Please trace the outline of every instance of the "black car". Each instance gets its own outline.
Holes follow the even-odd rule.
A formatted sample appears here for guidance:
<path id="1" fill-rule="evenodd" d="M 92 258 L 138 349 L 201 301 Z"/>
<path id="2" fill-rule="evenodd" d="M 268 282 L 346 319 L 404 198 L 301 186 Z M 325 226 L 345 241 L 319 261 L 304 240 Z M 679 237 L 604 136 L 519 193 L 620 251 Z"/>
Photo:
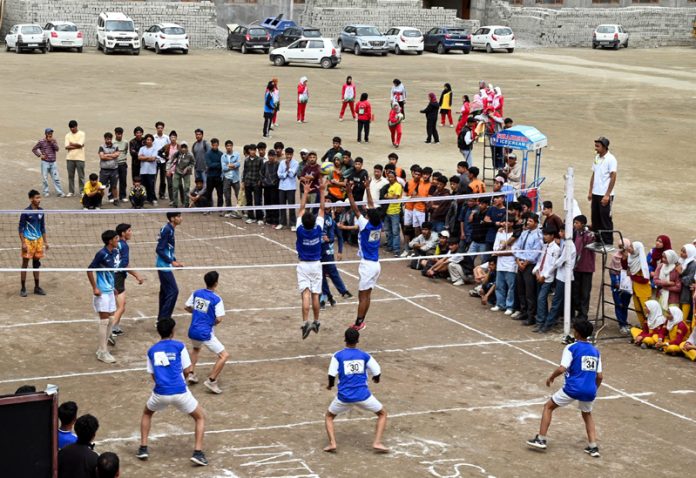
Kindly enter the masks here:
<path id="1" fill-rule="evenodd" d="M 428 31 L 424 36 L 424 49 L 427 51 L 434 51 L 440 54 L 445 54 L 453 50 L 460 50 L 467 54 L 472 50 L 471 40 L 471 36 L 468 31 L 462 28 L 450 27 L 436 27 Z"/>
<path id="2" fill-rule="evenodd" d="M 287 46 L 300 38 L 321 38 L 321 32 L 318 28 L 310 27 L 289 27 L 280 34 L 275 37 L 272 42 L 272 47 L 275 48 Z"/>
<path id="3" fill-rule="evenodd" d="M 243 26 L 239 25 L 233 30 L 229 31 L 227 39 L 227 47 L 229 50 L 238 49 L 244 54 L 254 50 L 260 50 L 267 54 L 270 49 L 270 35 L 263 27 L 257 26 Z"/>

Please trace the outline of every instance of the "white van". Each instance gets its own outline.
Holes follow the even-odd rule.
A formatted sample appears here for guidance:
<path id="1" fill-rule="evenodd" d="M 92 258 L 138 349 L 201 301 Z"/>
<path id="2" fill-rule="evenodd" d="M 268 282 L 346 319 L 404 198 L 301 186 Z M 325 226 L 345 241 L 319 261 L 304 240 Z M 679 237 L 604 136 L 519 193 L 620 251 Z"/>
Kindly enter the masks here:
<path id="1" fill-rule="evenodd" d="M 122 13 L 103 12 L 98 16 L 97 29 L 97 48 L 107 54 L 117 51 L 127 51 L 135 55 L 139 55 L 140 51 L 140 41 L 137 28 L 131 18 Z"/>

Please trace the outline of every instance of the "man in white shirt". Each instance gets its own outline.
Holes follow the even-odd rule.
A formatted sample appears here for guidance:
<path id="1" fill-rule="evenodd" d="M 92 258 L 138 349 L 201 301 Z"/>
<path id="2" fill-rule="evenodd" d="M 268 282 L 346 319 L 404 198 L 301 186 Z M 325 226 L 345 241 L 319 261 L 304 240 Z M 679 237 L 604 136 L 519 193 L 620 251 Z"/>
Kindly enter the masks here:
<path id="1" fill-rule="evenodd" d="M 389 183 L 389 182 L 383 173 L 383 166 L 379 164 L 374 166 L 372 182 L 371 180 L 370 184 L 370 188 L 372 197 L 375 201 L 380 199 L 380 193 L 381 189 Z"/>
<path id="2" fill-rule="evenodd" d="M 558 237 L 558 231 L 554 228 L 548 227 L 543 230 L 543 235 L 544 245 L 542 251 L 541 258 L 537 263 L 532 271 L 539 285 L 537 304 L 536 324 L 532 331 L 537 333 L 542 331 L 546 324 L 547 317 L 549 312 L 548 303 L 548 296 L 556 276 L 554 266 L 560 254 L 560 249 L 556 241 Z"/>
<path id="3" fill-rule="evenodd" d="M 601 239 L 604 243 L 608 251 L 612 250 L 613 237 L 610 231 L 614 230 L 611 209 L 614 197 L 614 190 L 617 172 L 617 160 L 608 150 L 610 142 L 606 137 L 599 137 L 594 143 L 596 154 L 593 164 L 588 196 L 588 200 L 591 204 L 591 224 L 596 236 L 595 250 L 601 250 L 600 234 L 596 231 L 608 231 L 601 233 Z"/>
<path id="4" fill-rule="evenodd" d="M 159 191 L 158 199 L 164 199 L 167 191 L 166 174 L 166 158 L 158 154 L 157 159 L 157 172 L 160 176 Z M 168 136 L 164 134 L 165 123 L 161 121 L 155 123 L 156 133 L 154 136 L 153 145 L 156 149 L 158 153 L 167 145 L 171 142 Z M 171 202 L 173 198 L 169 198 Z"/>
<path id="5" fill-rule="evenodd" d="M 566 241 L 565 228 L 565 223 L 559 232 L 559 239 L 555 242 L 559 243 L 560 251 L 559 255 L 553 266 L 555 272 L 556 282 L 555 290 L 549 314 L 547 316 L 546 323 L 542 325 L 540 333 L 544 333 L 554 327 L 558 317 L 563 313 L 565 286 L 566 277 L 568 277 L 567 270 L 570 269 L 570 280 L 572 281 L 574 277 L 573 272 L 577 256 L 575 244 L 571 239 Z"/>
<path id="6" fill-rule="evenodd" d="M 496 288 L 496 305 L 490 309 L 493 311 L 505 311 L 505 315 L 511 316 L 514 312 L 514 307 L 516 287 L 516 277 L 518 270 L 517 264 L 511 251 L 511 247 L 508 243 L 513 234 L 514 220 L 510 215 L 502 224 L 496 235 L 493 250 L 493 255 L 497 257 Z"/>

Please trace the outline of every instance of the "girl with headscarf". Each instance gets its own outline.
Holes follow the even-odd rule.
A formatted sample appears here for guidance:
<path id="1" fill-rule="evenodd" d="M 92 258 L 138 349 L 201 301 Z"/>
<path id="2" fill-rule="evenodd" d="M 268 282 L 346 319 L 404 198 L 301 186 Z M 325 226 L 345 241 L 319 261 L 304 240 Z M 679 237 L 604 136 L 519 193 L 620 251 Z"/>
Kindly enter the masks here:
<path id="1" fill-rule="evenodd" d="M 401 107 L 396 103 L 392 105 L 392 107 L 388 119 L 388 125 L 390 132 L 392 144 L 395 148 L 399 147 L 401 140 L 402 132 L 402 128 L 403 114 L 401 114 Z"/>
<path id="2" fill-rule="evenodd" d="M 504 106 L 504 98 L 500 87 L 494 87 L 494 94 L 492 102 L 492 105 L 495 111 L 498 112 L 501 117 L 504 116 L 503 110 Z"/>
<path id="3" fill-rule="evenodd" d="M 667 320 L 664 316 L 663 311 L 659 303 L 655 300 L 647 300 L 644 306 L 647 313 L 647 319 L 642 323 L 642 327 L 635 327 L 631 328 L 631 334 L 633 337 L 635 345 L 639 345 L 644 349 L 650 346 L 654 346 L 657 342 L 660 333 L 665 334 L 660 329 L 665 327 Z"/>
<path id="4" fill-rule="evenodd" d="M 693 329 L 688 339 L 680 344 L 680 349 L 684 354 L 688 358 L 693 361 L 696 361 L 696 329 Z"/>
<path id="5" fill-rule="evenodd" d="M 443 91 L 441 93 L 439 102 L 441 121 L 441 126 L 445 127 L 445 118 L 449 119 L 450 127 L 454 127 L 452 115 L 451 111 L 452 105 L 453 94 L 451 86 L 449 83 L 445 83 Z"/>
<path id="6" fill-rule="evenodd" d="M 354 120 L 356 119 L 355 109 L 356 89 L 355 85 L 352 80 L 352 76 L 347 76 L 346 81 L 343 86 L 341 96 L 342 101 L 342 105 L 341 110 L 339 116 L 339 121 L 343 121 L 344 114 L 347 106 L 349 107 L 351 113 Z"/>
<path id="7" fill-rule="evenodd" d="M 306 109 L 309 97 L 308 86 L 308 78 L 304 76 L 300 78 L 297 89 L 297 123 L 306 123 L 305 119 Z"/>
<path id="8" fill-rule="evenodd" d="M 272 120 L 272 128 L 278 126 L 277 119 L 277 115 L 280 107 L 279 96 L 278 78 L 274 77 L 271 81 L 273 82 L 274 86 L 273 95 L 273 99 L 275 103 L 275 109 Z"/>
<path id="9" fill-rule="evenodd" d="M 675 305 L 671 305 L 665 313 L 667 321 L 662 330 L 664 331 L 663 335 L 658 334 L 657 343 L 654 345 L 659 349 L 668 354 L 677 354 L 681 352 L 681 344 L 684 343 L 689 336 L 689 327 L 683 322 L 683 314 L 680 308 Z"/>
<path id="10" fill-rule="evenodd" d="M 406 92 L 405 87 L 399 79 L 393 79 L 393 86 L 391 89 L 391 104 L 396 103 L 401 107 L 401 113 L 405 116 L 405 110 Z"/>
<path id="11" fill-rule="evenodd" d="M 651 299 L 652 293 L 649 277 L 650 277 L 644 245 L 640 242 L 636 241 L 626 247 L 622 261 L 622 267 L 627 270 L 632 282 L 634 307 L 641 326 L 645 327 L 647 310 L 645 303 Z"/>
<path id="12" fill-rule="evenodd" d="M 681 291 L 681 281 L 679 272 L 677 269 L 677 264 L 680 256 L 674 251 L 670 249 L 664 251 L 661 255 L 661 259 L 654 274 L 654 283 L 657 289 L 657 299 L 664 310 L 667 310 L 670 305 L 675 305 L 679 304 L 679 295 Z"/>
<path id="13" fill-rule="evenodd" d="M 619 324 L 619 330 L 624 335 L 628 335 L 630 331 L 628 323 L 628 309 L 632 295 L 632 289 L 628 273 L 621 265 L 624 252 L 631 243 L 628 239 L 623 238 L 623 242 L 619 245 L 619 249 L 611 258 L 609 265 L 609 271 L 616 318 Z"/>
<path id="14" fill-rule="evenodd" d="M 671 241 L 669 237 L 665 235 L 659 235 L 656 240 L 655 246 L 650 252 L 647 256 L 647 259 L 651 276 L 654 277 L 654 272 L 657 268 L 660 263 L 663 252 L 672 248 Z"/>
<path id="15" fill-rule="evenodd" d="M 439 105 L 436 95 L 432 92 L 428 93 L 429 102 L 425 109 L 421 110 L 420 112 L 426 115 L 426 128 L 427 138 L 424 143 L 428 143 L 434 142 L 435 144 L 439 143 L 439 135 L 437 131 L 437 117 Z"/>
<path id="16" fill-rule="evenodd" d="M 691 329 L 696 329 L 696 321 L 692 310 L 693 292 L 691 288 L 695 282 L 696 270 L 696 247 L 692 244 L 686 244 L 681 248 L 680 255 L 679 265 L 678 269 L 680 273 L 681 285 L 681 289 L 679 297 L 679 303 L 683 313 L 684 320 L 691 323 Z"/>

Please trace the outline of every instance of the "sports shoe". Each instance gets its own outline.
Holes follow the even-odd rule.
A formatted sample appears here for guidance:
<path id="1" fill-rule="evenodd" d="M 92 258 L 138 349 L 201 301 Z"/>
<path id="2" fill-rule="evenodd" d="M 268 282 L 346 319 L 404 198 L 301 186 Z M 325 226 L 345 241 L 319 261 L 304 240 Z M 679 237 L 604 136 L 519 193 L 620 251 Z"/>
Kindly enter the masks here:
<path id="1" fill-rule="evenodd" d="M 159 205 L 158 204 L 158 201 L 156 200 L 154 200 L 152 204 L 155 206 Z"/>
<path id="2" fill-rule="evenodd" d="M 59 198 L 64 198 L 66 197 L 64 193 L 60 193 L 56 196 Z"/>
<path id="3" fill-rule="evenodd" d="M 311 328 L 316 333 L 318 333 L 320 328 L 321 323 L 318 321 L 313 321 Z"/>
<path id="4" fill-rule="evenodd" d="M 223 393 L 222 392 L 222 391 L 219 387 L 217 381 L 212 382 L 209 378 L 204 381 L 204 386 L 209 389 L 212 393 L 219 394 Z"/>
<path id="5" fill-rule="evenodd" d="M 116 338 L 114 334 L 112 332 L 107 339 L 107 343 L 112 346 L 116 346 L 116 342 L 115 338 Z"/>
<path id="6" fill-rule="evenodd" d="M 514 314 L 514 311 L 511 309 L 507 309 L 504 314 L 508 316 L 510 316 Z"/>
<path id="7" fill-rule="evenodd" d="M 196 384 L 200 381 L 199 380 L 196 374 L 192 372 L 188 374 L 187 379 L 186 379 L 189 384 Z"/>
<path id="8" fill-rule="evenodd" d="M 478 290 L 474 289 L 470 289 L 468 293 L 469 293 L 470 297 L 479 297 L 479 295 Z"/>
<path id="9" fill-rule="evenodd" d="M 343 118 L 341 117 L 339 117 L 339 122 L 343 122 Z"/>
<path id="10" fill-rule="evenodd" d="M 146 460 L 149 458 L 149 454 L 148 447 L 146 446 L 139 446 L 138 450 L 136 454 L 136 457 L 141 460 Z"/>
<path id="11" fill-rule="evenodd" d="M 121 201 L 123 203 L 127 203 L 130 201 L 126 198 L 122 198 Z"/>
<path id="12" fill-rule="evenodd" d="M 464 285 L 464 281 L 462 280 L 458 280 L 454 282 L 452 282 L 453 287 L 454 286 L 460 286 Z"/>
<path id="13" fill-rule="evenodd" d="M 312 330 L 312 323 L 311 325 L 309 321 L 306 321 L 301 327 L 302 334 L 302 338 L 303 340 L 307 338 Z"/>
<path id="14" fill-rule="evenodd" d="M 539 435 L 536 435 L 534 438 L 526 441 L 526 444 L 530 447 L 540 450 L 546 450 L 547 448 L 547 444 L 546 440 L 539 439 Z"/>
<path id="15" fill-rule="evenodd" d="M 497 305 L 490 308 L 490 310 L 494 312 L 497 312 L 503 310 L 498 306 Z"/>
<path id="16" fill-rule="evenodd" d="M 320 310 L 325 310 L 326 302 L 322 300 L 321 302 L 320 300 Z"/>
<path id="17" fill-rule="evenodd" d="M 67 197 L 73 197 L 74 195 L 74 193 L 70 192 L 69 192 L 64 196 Z"/>
<path id="18" fill-rule="evenodd" d="M 336 301 L 333 297 L 329 297 L 328 300 L 328 301 L 331 306 L 331 307 L 335 307 L 336 303 Z"/>
<path id="19" fill-rule="evenodd" d="M 258 220 L 257 223 L 259 225 L 263 225 L 265 224 L 263 220 Z"/>
<path id="20" fill-rule="evenodd" d="M 247 224 L 251 224 L 255 222 L 255 220 L 250 218 L 249 218 L 245 220 L 246 225 Z"/>
<path id="21" fill-rule="evenodd" d="M 112 330 L 112 334 L 115 336 L 119 336 L 124 334 L 124 332 L 120 327 L 118 328 L 113 328 Z"/>
<path id="22" fill-rule="evenodd" d="M 587 446 L 584 450 L 584 452 L 595 458 L 597 458 L 601 457 L 601 455 L 597 446 L 593 447 Z"/>
<path id="23" fill-rule="evenodd" d="M 25 288 L 21 288 L 20 291 L 20 296 L 23 297 L 27 297 L 27 292 Z"/>
<path id="24" fill-rule="evenodd" d="M 279 224 L 275 226 L 275 230 L 281 230 L 285 227 L 281 224 Z"/>
<path id="25" fill-rule="evenodd" d="M 191 461 L 192 462 L 200 466 L 206 466 L 208 465 L 208 461 L 202 451 L 194 451 L 194 452 L 190 459 Z"/>
<path id="26" fill-rule="evenodd" d="M 45 192 L 44 195 L 44 197 L 49 197 L 50 195 L 50 193 L 49 192 Z"/>
<path id="27" fill-rule="evenodd" d="M 359 324 L 354 324 L 350 327 L 353 329 L 357 331 L 361 331 L 362 330 L 366 327 L 366 323 L 364 321 Z"/>
<path id="28" fill-rule="evenodd" d="M 109 352 L 105 351 L 98 351 L 96 354 L 98 360 L 103 362 L 106 363 L 115 363 L 116 361 L 115 359 Z"/>
<path id="29" fill-rule="evenodd" d="M 519 311 L 515 311 L 511 314 L 511 318 L 514 319 L 518 318 L 520 316 L 521 312 Z"/>
<path id="30" fill-rule="evenodd" d="M 619 330 L 622 335 L 627 336 L 630 334 L 630 328 L 627 326 L 621 326 Z"/>
<path id="31" fill-rule="evenodd" d="M 95 207 L 95 210 L 101 210 L 101 208 L 99 207 Z"/>
<path id="32" fill-rule="evenodd" d="M 342 294 L 342 298 L 347 299 L 352 298 L 353 296 L 350 291 L 346 291 L 346 292 Z"/>
<path id="33" fill-rule="evenodd" d="M 297 227 L 296 226 L 292 226 L 291 228 L 291 232 L 295 232 L 297 231 Z"/>
<path id="34" fill-rule="evenodd" d="M 409 251 L 408 250 L 404 250 L 400 255 L 399 257 L 403 258 L 408 257 L 409 253 Z"/>

